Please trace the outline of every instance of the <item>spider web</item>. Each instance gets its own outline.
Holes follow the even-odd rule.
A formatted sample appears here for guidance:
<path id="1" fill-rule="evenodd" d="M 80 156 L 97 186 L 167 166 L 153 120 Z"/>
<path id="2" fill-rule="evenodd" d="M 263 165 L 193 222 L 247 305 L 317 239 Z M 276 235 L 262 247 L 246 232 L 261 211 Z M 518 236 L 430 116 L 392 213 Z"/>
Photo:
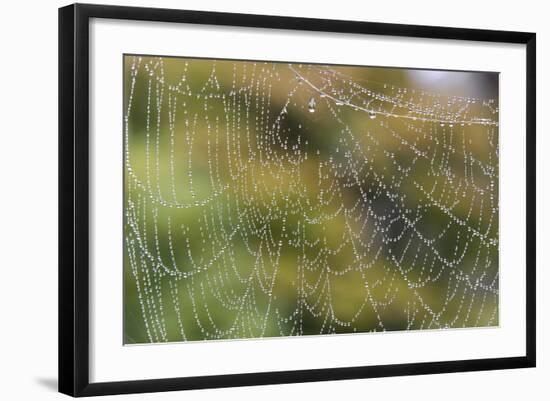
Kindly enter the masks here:
<path id="1" fill-rule="evenodd" d="M 498 107 L 497 100 L 452 95 L 368 79 L 365 68 L 275 63 L 126 56 L 124 125 L 125 171 L 125 343 L 181 341 L 492 326 L 498 324 Z"/>

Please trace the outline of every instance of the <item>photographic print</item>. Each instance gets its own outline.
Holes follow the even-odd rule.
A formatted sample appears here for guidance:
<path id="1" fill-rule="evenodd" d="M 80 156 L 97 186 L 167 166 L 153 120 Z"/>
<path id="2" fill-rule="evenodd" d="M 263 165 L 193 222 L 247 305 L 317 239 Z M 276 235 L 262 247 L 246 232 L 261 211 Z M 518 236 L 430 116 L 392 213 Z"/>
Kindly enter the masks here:
<path id="1" fill-rule="evenodd" d="M 123 114 L 124 170 L 124 344 L 135 344 L 404 331 L 483 328 L 499 325 L 499 73 L 493 72 L 428 70 L 377 66 L 356 66 L 135 55 L 124 55 L 124 95 Z"/>

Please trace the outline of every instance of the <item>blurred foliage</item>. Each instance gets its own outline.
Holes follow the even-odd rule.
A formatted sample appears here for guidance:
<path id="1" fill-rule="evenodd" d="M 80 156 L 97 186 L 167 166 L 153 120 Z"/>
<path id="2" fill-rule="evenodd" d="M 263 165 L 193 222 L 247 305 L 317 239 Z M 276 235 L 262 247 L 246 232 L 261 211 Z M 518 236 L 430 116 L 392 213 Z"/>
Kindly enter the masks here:
<path id="1" fill-rule="evenodd" d="M 390 113 L 410 115 L 410 104 L 420 109 L 419 116 L 437 109 L 437 116 L 460 116 L 499 119 L 482 101 L 467 104 L 467 113 L 460 110 L 465 98 L 498 98 L 498 74 L 451 72 L 431 82 L 429 72 L 394 68 L 296 65 L 254 62 L 125 56 L 125 107 L 128 126 L 126 143 L 124 303 L 125 343 L 281 336 L 498 325 L 498 127 L 481 124 L 450 124 L 384 115 Z M 325 92 L 380 113 L 373 119 L 364 110 L 335 103 Z M 316 110 L 308 110 L 313 97 Z"/>

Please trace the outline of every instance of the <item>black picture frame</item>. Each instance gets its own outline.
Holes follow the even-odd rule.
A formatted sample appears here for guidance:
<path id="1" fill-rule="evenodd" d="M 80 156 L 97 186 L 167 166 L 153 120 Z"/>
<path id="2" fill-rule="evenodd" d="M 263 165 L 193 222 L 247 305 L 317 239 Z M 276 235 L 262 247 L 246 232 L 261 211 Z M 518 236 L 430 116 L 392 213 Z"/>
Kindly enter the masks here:
<path id="1" fill-rule="evenodd" d="M 87 396 L 257 385 L 380 377 L 534 367 L 536 362 L 535 269 L 536 212 L 535 192 L 536 48 L 536 33 L 454 28 L 272 16 L 97 5 L 74 4 L 59 9 L 59 343 L 59 391 L 72 396 Z M 526 206 L 526 352 L 524 356 L 514 357 L 405 364 L 237 374 L 94 383 L 89 382 L 89 177 L 89 23 L 91 18 L 169 22 L 213 25 L 362 34 L 524 44 L 526 48 Z"/>

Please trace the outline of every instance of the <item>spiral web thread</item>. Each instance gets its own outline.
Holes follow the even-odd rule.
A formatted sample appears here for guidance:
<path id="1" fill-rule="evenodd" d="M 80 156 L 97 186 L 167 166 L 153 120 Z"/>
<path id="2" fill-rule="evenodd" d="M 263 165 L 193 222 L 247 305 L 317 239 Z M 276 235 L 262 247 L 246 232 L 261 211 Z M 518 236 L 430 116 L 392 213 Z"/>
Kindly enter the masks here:
<path id="1" fill-rule="evenodd" d="M 181 341 L 492 326 L 498 325 L 498 106 L 496 100 L 444 95 L 355 77 L 344 68 L 318 65 L 182 59 L 166 74 L 171 58 L 126 56 L 124 131 L 125 153 L 125 343 Z"/>

